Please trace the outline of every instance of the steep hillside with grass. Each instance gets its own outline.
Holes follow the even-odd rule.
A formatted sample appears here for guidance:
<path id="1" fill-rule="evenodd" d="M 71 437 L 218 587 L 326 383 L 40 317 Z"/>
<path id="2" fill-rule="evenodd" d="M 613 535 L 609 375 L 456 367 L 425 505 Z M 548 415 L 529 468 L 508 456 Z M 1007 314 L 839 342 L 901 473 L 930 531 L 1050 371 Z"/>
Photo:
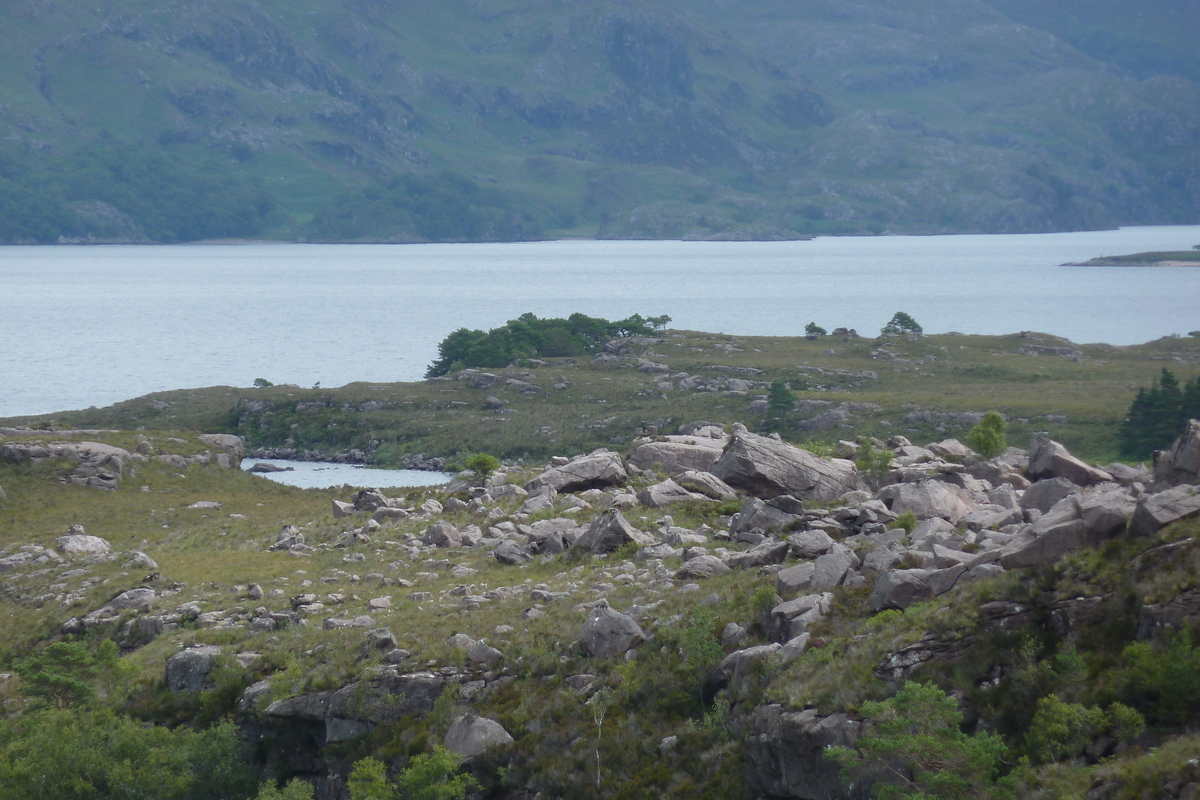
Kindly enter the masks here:
<path id="1" fill-rule="evenodd" d="M 1137 22 L 1118 5 L 1076 15 L 1043 12 L 1018 2 L 848 2 L 727 4 L 698 0 L 557 5 L 504 0 L 399 7 L 375 1 L 240 2 L 39 0 L 0 8 L 0 240 L 11 242 L 184 240 L 267 236 L 325 241 L 489 241 L 561 236 L 644 238 L 787 238 L 822 233 L 1052 230 L 1197 221 L 1200 208 L 1196 147 L 1200 110 L 1195 66 L 1179 35 L 1194 12 L 1174 0 L 1139 4 Z"/>

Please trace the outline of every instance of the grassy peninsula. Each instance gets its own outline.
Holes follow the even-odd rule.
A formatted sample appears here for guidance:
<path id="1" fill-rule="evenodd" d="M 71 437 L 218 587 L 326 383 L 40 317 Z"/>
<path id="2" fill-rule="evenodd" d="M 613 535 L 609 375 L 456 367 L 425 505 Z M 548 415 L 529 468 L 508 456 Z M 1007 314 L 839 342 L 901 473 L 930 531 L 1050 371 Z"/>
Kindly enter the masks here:
<path id="1" fill-rule="evenodd" d="M 1189 251 L 1154 251 L 1124 255 L 1097 257 L 1084 262 L 1073 262 L 1062 265 L 1065 266 L 1200 266 L 1200 247 Z"/>

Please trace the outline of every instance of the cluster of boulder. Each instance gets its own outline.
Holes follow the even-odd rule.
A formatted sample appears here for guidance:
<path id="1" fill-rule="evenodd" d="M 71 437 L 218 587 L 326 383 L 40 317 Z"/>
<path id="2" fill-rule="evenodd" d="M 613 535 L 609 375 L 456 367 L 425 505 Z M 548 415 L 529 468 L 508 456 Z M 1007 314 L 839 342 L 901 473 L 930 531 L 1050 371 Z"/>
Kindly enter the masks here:
<path id="1" fill-rule="evenodd" d="M 35 464 L 48 460 L 62 460 L 74 465 L 72 471 L 62 481 L 73 485 L 113 490 L 118 487 L 130 464 L 154 459 L 181 469 L 189 466 L 215 464 L 223 468 L 238 468 L 244 455 L 244 444 L 239 437 L 223 434 L 202 434 L 198 438 L 212 449 L 186 457 L 175 453 L 159 453 L 148 439 L 140 435 L 135 452 L 111 445 L 92 441 L 40 441 L 69 435 L 76 436 L 95 435 L 101 431 L 46 431 L 22 429 L 1 429 L 0 460 L 12 464 Z"/>

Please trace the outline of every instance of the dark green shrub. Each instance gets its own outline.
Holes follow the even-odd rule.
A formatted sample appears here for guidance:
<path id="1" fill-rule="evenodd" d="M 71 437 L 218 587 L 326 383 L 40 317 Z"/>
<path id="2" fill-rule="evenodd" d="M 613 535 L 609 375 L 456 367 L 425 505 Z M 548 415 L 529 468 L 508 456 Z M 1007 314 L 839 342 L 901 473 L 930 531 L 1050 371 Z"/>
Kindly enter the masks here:
<path id="1" fill-rule="evenodd" d="M 986 458 L 993 458 L 1004 453 L 1007 448 L 1006 433 L 1006 423 L 1002 415 L 995 411 L 989 411 L 979 423 L 971 428 L 965 437 L 967 445 Z"/>

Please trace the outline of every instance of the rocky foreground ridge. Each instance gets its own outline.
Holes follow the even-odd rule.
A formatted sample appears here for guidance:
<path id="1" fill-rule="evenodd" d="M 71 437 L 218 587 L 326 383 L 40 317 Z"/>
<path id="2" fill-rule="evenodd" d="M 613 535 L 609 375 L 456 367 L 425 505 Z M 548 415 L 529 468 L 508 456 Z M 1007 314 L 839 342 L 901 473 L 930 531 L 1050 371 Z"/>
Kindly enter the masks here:
<path id="1" fill-rule="evenodd" d="M 1157 457 L 1153 469 L 1088 465 L 1048 438 L 986 460 L 953 438 L 919 447 L 900 436 L 871 444 L 841 443 L 827 459 L 740 425 L 690 427 L 687 434 L 636 438 L 625 457 L 609 449 L 553 461 L 542 470 L 503 467 L 487 477 L 464 472 L 443 488 L 393 497 L 372 488 L 340 496 L 320 520 L 292 519 L 271 537 L 247 536 L 232 544 L 263 576 L 248 582 L 173 580 L 183 559 L 168 545 L 124 549 L 77 526 L 49 543 L 12 543 L 0 549 L 4 602 L 58 619 L 53 636 L 97 635 L 114 638 L 127 659 L 154 673 L 155 690 L 180 699 L 236 689 L 231 709 L 271 770 L 312 780 L 322 798 L 344 797 L 347 754 L 380 742 L 435 737 L 483 777 L 486 797 L 557 798 L 581 780 L 563 775 L 577 759 L 590 765 L 593 709 L 615 693 L 626 701 L 624 731 L 641 712 L 650 720 L 628 736 L 654 739 L 626 758 L 666 766 L 665 789 L 693 770 L 703 797 L 732 769 L 738 795 L 777 798 L 864 797 L 823 754 L 830 745 L 852 746 L 866 730 L 850 698 L 821 693 L 811 665 L 842 642 L 874 641 L 866 695 L 957 667 L 1001 685 L 1016 669 L 997 643 L 1022 632 L 1062 643 L 1082 641 L 1113 621 L 1111 593 L 1082 594 L 1055 570 L 1083 549 L 1130 545 L 1138 552 L 1130 609 L 1137 641 L 1200 623 L 1200 586 L 1161 578 L 1197 557 L 1193 522 L 1200 517 L 1200 422 L 1193 421 L 1173 448 Z M 48 443 L 6 430 L 0 460 L 24 469 L 58 459 L 72 468 L 59 479 L 86 490 L 116 490 L 130 469 L 208 470 L 237 466 L 242 455 L 237 437 L 199 437 L 208 450 L 185 457 L 161 452 L 143 436 L 134 452 L 96 443 Z M 701 670 L 698 692 L 704 708 L 723 708 L 722 737 L 700 742 L 688 713 L 639 711 L 634 687 L 655 684 L 636 670 L 670 664 L 659 693 L 696 694 L 679 686 L 689 657 L 678 633 L 704 607 L 719 621 L 721 655 Z M 885 639 L 868 627 L 846 637 L 844 622 L 856 609 L 868 618 L 911 620 L 915 627 Z M 860 447 L 887 448 L 891 464 L 864 475 L 854 461 Z M 1131 744 L 1101 738 L 1089 744 L 1090 759 L 1129 754 Z M 1200 776 L 1184 775 L 1159 796 L 1196 797 Z M 1119 797 L 1120 781 L 1097 772 L 1092 797 Z M 218 501 L 195 501 L 184 511 L 219 519 L 226 513 Z M 933 612 L 941 601 L 960 615 L 950 624 Z M 856 651 L 845 650 L 839 668 L 851 675 Z M 1156 595 L 1136 582 L 1153 579 L 1169 587 Z M 973 725 L 988 725 L 985 708 L 976 708 Z M 1162 541 L 1168 529 L 1193 533 Z"/>

